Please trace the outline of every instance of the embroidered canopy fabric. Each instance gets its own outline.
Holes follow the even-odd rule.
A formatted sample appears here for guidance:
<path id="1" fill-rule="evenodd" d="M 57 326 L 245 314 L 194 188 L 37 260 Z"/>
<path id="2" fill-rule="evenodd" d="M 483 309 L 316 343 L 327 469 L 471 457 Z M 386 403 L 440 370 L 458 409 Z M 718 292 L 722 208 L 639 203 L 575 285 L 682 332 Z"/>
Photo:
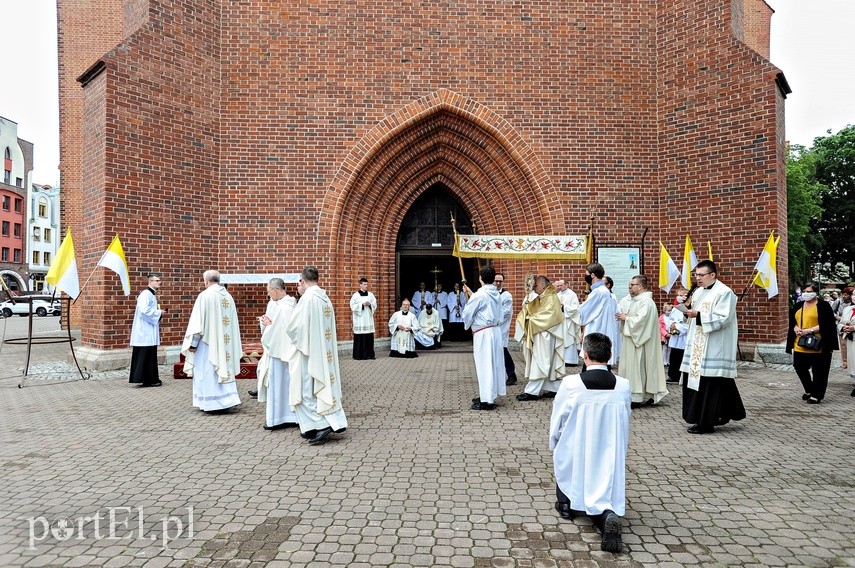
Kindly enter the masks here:
<path id="1" fill-rule="evenodd" d="M 454 248 L 454 256 L 465 258 L 504 258 L 542 260 L 587 260 L 589 256 L 590 237 L 586 235 L 576 236 L 545 236 L 485 235 L 458 235 Z"/>

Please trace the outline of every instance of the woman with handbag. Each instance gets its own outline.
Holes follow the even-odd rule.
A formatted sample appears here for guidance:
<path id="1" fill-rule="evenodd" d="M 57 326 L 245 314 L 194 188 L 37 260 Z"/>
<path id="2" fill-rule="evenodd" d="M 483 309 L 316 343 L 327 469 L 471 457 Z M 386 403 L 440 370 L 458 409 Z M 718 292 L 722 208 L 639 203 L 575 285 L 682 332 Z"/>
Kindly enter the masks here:
<path id="1" fill-rule="evenodd" d="M 793 366 L 804 388 L 803 400 L 810 404 L 819 404 L 825 396 L 833 352 L 838 349 L 838 341 L 836 320 L 830 304 L 817 298 L 818 287 L 811 282 L 802 287 L 801 301 L 790 311 L 786 351 L 793 354 Z"/>
<path id="2" fill-rule="evenodd" d="M 841 333 L 841 340 L 847 345 L 847 355 L 848 369 L 850 377 L 855 378 L 855 304 L 851 303 L 845 307 L 841 313 L 840 325 Z M 850 395 L 855 397 L 855 388 Z"/>

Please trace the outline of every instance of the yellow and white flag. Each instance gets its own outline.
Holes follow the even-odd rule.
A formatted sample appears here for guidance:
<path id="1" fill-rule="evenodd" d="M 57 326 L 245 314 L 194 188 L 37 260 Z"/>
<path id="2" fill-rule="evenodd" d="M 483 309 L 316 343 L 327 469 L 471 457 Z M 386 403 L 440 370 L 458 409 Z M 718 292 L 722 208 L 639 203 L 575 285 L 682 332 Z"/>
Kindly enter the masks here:
<path id="1" fill-rule="evenodd" d="M 56 290 L 64 292 L 69 296 L 76 299 L 80 292 L 80 286 L 75 253 L 72 236 L 68 227 L 66 235 L 61 244 L 53 261 L 50 266 L 47 274 L 45 280 L 56 288 Z"/>
<path id="2" fill-rule="evenodd" d="M 128 267 L 122 245 L 117 234 L 97 264 L 97 266 L 102 266 L 117 273 L 121 281 L 123 287 L 124 295 L 129 297 L 131 290 Z"/>
<path id="3" fill-rule="evenodd" d="M 660 240 L 660 254 L 659 277 L 658 287 L 668 293 L 669 293 L 673 285 L 680 276 L 680 272 L 664 246 Z"/>
<path id="4" fill-rule="evenodd" d="M 775 297 L 778 293 L 778 287 L 776 269 L 776 265 L 777 247 L 780 237 L 774 238 L 774 230 L 770 235 L 766 243 L 754 268 L 758 272 L 753 281 L 757 286 L 766 290 L 769 298 Z"/>
<path id="5" fill-rule="evenodd" d="M 682 270 L 682 277 L 681 284 L 687 289 L 691 289 L 691 271 L 695 268 L 698 263 L 698 260 L 689 236 L 687 233 L 685 243 Z"/>

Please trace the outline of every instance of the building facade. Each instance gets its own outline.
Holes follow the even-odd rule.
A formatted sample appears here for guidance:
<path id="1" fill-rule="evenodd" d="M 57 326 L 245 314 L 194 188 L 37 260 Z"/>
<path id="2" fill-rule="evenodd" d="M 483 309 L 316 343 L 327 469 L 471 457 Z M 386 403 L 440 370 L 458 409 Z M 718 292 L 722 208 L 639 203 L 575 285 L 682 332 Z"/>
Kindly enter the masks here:
<path id="1" fill-rule="evenodd" d="M 633 244 L 641 251 L 641 272 L 656 274 L 659 240 L 679 252 L 687 232 L 697 242 L 712 241 L 722 280 L 741 293 L 771 229 L 781 234 L 778 274 L 787 275 L 786 205 L 783 108 L 788 88 L 782 73 L 768 59 L 771 10 L 762 0 L 710 0 L 684 1 L 593 0 L 529 3 L 462 1 L 453 3 L 352 2 L 176 0 L 98 0 L 59 0 L 62 200 L 65 220 L 74 232 L 82 274 L 89 274 L 114 234 L 121 234 L 135 287 L 142 287 L 148 270 L 162 271 L 167 282 L 158 297 L 172 308 L 162 334 L 164 344 L 178 344 L 204 269 L 215 267 L 225 272 L 293 272 L 314 263 L 339 313 L 339 339 L 351 337 L 347 301 L 361 275 L 368 277 L 383 314 L 390 314 L 415 281 L 459 280 L 451 253 L 450 222 L 437 213 L 403 225 L 420 198 L 431 195 L 433 211 L 462 211 L 472 230 L 481 234 L 584 235 L 592 221 L 599 246 Z M 98 353 L 125 347 L 134 306 L 107 272 L 95 273 L 78 306 L 84 345 Z M 786 332 L 786 301 L 747 289 L 740 307 L 743 345 L 779 342 Z M 563 277 L 576 289 L 582 288 L 582 263 L 497 261 L 519 303 L 527 271 Z M 248 335 L 263 307 L 263 291 L 234 289 Z M 686 214 L 675 223 L 675 207 Z"/>
<path id="2" fill-rule="evenodd" d="M 27 218 L 27 245 L 29 264 L 29 291 L 46 292 L 51 291 L 51 286 L 45 282 L 45 277 L 61 241 L 62 236 L 59 232 L 60 222 L 60 188 L 47 185 L 31 184 L 27 202 L 28 209 Z"/>
<path id="3" fill-rule="evenodd" d="M 28 290 L 29 272 L 26 257 L 27 252 L 25 231 L 26 225 L 26 189 L 33 167 L 33 144 L 18 137 L 18 125 L 13 121 L 0 116 L 0 150 L 3 154 L 3 178 L 0 184 L 0 274 L 8 287 L 15 294 Z"/>

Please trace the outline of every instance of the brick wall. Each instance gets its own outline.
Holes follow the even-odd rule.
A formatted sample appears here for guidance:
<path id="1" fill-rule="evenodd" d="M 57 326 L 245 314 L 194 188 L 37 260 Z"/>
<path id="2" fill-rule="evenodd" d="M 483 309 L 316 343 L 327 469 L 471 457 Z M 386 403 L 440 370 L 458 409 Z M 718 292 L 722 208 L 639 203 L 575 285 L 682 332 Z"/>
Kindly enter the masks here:
<path id="1" fill-rule="evenodd" d="M 103 181 L 93 173 L 92 212 L 103 217 L 87 225 L 84 247 L 91 267 L 116 232 L 121 233 L 137 289 L 149 268 L 165 272 L 162 302 L 175 307 L 163 328 L 163 344 L 178 343 L 204 269 L 214 266 L 226 272 L 292 272 L 316 263 L 339 316 L 339 339 L 351 337 L 347 303 L 358 275 L 367 275 L 379 300 L 378 325 L 394 310 L 395 238 L 405 213 L 420 193 L 439 183 L 454 194 L 483 233 L 584 233 L 593 215 L 599 242 L 637 242 L 648 228 L 645 273 L 655 277 L 659 238 L 678 255 L 687 230 L 699 244 L 712 239 L 724 281 L 741 289 L 770 229 L 786 228 L 779 131 L 783 105 L 774 85 L 775 69 L 735 36 L 727 0 L 695 2 L 581 1 L 521 4 L 463 1 L 450 13 L 447 5 L 393 1 L 334 3 L 260 1 L 219 3 L 212 0 L 151 0 L 145 19 L 137 2 L 125 11 L 126 21 L 140 22 L 140 28 L 104 58 L 103 94 L 93 83 L 92 100 L 102 97 L 106 109 L 104 160 L 87 160 L 83 168 L 103 168 Z M 87 344 L 108 349 L 126 344 L 133 299 L 116 298 L 116 277 L 97 274 L 93 286 L 84 337 Z M 566 277 L 575 290 L 581 289 L 581 264 L 500 262 L 519 305 L 523 277 L 528 270 Z M 263 290 L 233 288 L 247 336 L 264 306 Z M 781 302 L 772 302 L 740 315 L 784 321 Z M 764 325 L 751 332 L 755 340 L 778 341 L 780 329 Z M 692 207 L 684 222 L 674 222 L 674 204 Z"/>

